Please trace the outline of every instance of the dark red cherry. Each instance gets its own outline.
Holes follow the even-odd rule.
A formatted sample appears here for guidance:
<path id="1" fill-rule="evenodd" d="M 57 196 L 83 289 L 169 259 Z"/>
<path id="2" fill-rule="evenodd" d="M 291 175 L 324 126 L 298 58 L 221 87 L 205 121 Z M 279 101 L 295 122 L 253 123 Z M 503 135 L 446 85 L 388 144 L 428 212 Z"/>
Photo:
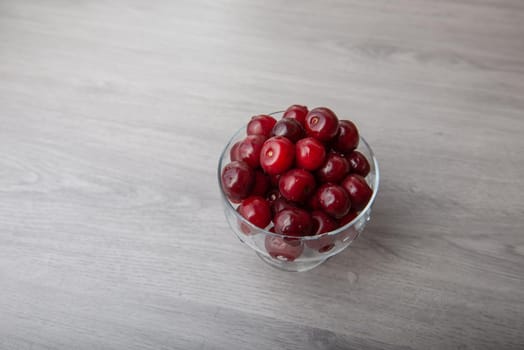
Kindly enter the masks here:
<path id="1" fill-rule="evenodd" d="M 344 216 L 349 212 L 351 205 L 350 199 L 348 195 L 345 190 L 341 186 L 332 184 L 324 184 L 318 190 L 318 192 L 321 208 L 328 214 L 336 218 L 340 218 Z"/>
<path id="2" fill-rule="evenodd" d="M 323 142 L 327 142 L 335 138 L 336 134 L 337 136 L 339 122 L 337 116 L 329 109 L 324 107 L 320 107 L 314 109 L 309 112 L 306 118 L 305 127 L 307 135 L 315 138 Z"/>
<path id="3" fill-rule="evenodd" d="M 293 143 L 285 137 L 279 136 L 275 136 L 265 141 L 260 152 L 260 164 L 265 172 L 271 175 L 282 173 L 287 170 L 293 165 L 295 154 L 295 148 Z"/>
<path id="4" fill-rule="evenodd" d="M 287 138 L 294 143 L 303 137 L 305 133 L 303 128 L 301 124 L 296 120 L 288 118 L 283 118 L 277 122 L 273 128 L 272 133 L 273 136 L 282 136 Z"/>
<path id="5" fill-rule="evenodd" d="M 355 173 L 364 177 L 365 177 L 369 174 L 370 170 L 370 165 L 368 161 L 364 155 L 358 151 L 354 151 L 350 153 L 346 156 L 346 157 L 351 167 L 351 172 Z"/>
<path id="6" fill-rule="evenodd" d="M 312 220 L 308 212 L 302 209 L 296 208 L 291 208 L 282 210 L 275 215 L 273 220 L 276 232 L 280 234 L 291 236 L 297 236 L 295 237 L 310 235 L 312 228 Z"/>
<path id="7" fill-rule="evenodd" d="M 263 228 L 267 227 L 271 221 L 271 209 L 268 201 L 263 198 L 259 196 L 250 196 L 242 201 L 238 209 L 239 214 L 254 225 L 258 227 Z"/>
<path id="8" fill-rule="evenodd" d="M 247 163 L 240 161 L 233 161 L 225 166 L 222 171 L 221 177 L 222 187 L 227 197 L 233 201 L 238 201 L 247 197 L 251 193 L 255 180 L 255 172 Z"/>
<path id="9" fill-rule="evenodd" d="M 310 195 L 314 193 L 315 187 L 315 180 L 312 174 L 305 170 L 301 169 L 291 169 L 282 175 L 279 181 L 279 189 L 283 197 L 289 200 L 297 202 L 302 202 L 306 200 Z"/>
<path id="10" fill-rule="evenodd" d="M 295 146 L 296 150 L 296 163 L 297 167 L 305 169 L 311 171 L 318 169 L 323 164 L 326 157 L 326 150 L 324 146 L 321 142 L 314 138 L 310 137 L 306 137 L 298 141 Z"/>
<path id="11" fill-rule="evenodd" d="M 357 174 L 350 174 L 342 181 L 341 186 L 346 190 L 349 195 L 351 201 L 352 209 L 356 211 L 359 211 L 365 208 L 372 196 L 373 191 L 372 190 L 363 177 Z"/>
<path id="12" fill-rule="evenodd" d="M 317 170 L 316 174 L 318 179 L 323 183 L 330 182 L 336 183 L 344 179 L 344 177 L 350 172 L 350 167 L 348 161 L 342 156 L 336 153 L 330 153 L 327 158 L 325 162 L 321 168 Z"/>
<path id="13" fill-rule="evenodd" d="M 284 237 L 272 236 L 267 235 L 265 239 L 265 247 L 269 255 L 273 258 L 283 261 L 291 262 L 298 258 L 302 254 L 304 247 L 301 242 L 288 242 Z"/>
<path id="14" fill-rule="evenodd" d="M 250 167 L 255 168 L 260 165 L 260 152 L 265 141 L 265 137 L 260 135 L 249 135 L 243 140 L 242 140 L 238 146 L 237 151 L 239 160 L 245 161 Z"/>
<path id="15" fill-rule="evenodd" d="M 256 115 L 258 116 L 253 116 L 247 126 L 247 135 L 261 135 L 267 138 L 271 135 L 272 130 L 277 121 L 272 116 L 266 115 Z"/>
<path id="16" fill-rule="evenodd" d="M 359 141 L 359 133 L 357 128 L 354 123 L 348 120 L 340 120 L 339 123 L 339 128 L 333 147 L 337 151 L 343 153 L 348 153 L 357 148 Z"/>
<path id="17" fill-rule="evenodd" d="M 265 197 L 268 190 L 269 190 L 270 186 L 270 180 L 268 176 L 261 171 L 256 169 L 255 174 L 255 183 L 251 193 L 251 195 L 255 195 Z"/>
<path id="18" fill-rule="evenodd" d="M 308 113 L 308 109 L 306 106 L 298 105 L 292 105 L 284 112 L 283 117 L 284 118 L 288 118 L 297 120 L 303 127 L 305 124 L 305 120 Z"/>

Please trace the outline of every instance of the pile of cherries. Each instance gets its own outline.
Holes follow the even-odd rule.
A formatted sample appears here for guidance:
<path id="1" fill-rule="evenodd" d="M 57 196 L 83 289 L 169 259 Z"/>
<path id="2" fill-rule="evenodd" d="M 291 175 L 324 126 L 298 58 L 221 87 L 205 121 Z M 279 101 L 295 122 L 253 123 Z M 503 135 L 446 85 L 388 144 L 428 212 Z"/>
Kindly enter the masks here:
<path id="1" fill-rule="evenodd" d="M 339 120 L 333 111 L 324 107 L 313 108 L 310 112 L 306 106 L 292 105 L 285 112 L 279 121 L 269 115 L 259 115 L 252 117 L 247 126 L 247 136 L 233 145 L 230 151 L 231 162 L 222 169 L 221 179 L 223 191 L 232 203 L 238 203 L 237 212 L 255 226 L 283 235 L 297 237 L 316 235 L 332 231 L 352 221 L 367 204 L 372 196 L 372 190 L 365 179 L 370 170 L 369 162 L 362 153 L 356 151 L 359 141 L 359 132 L 354 123 L 348 120 Z M 271 256 L 291 261 L 302 253 L 303 247 L 298 240 L 267 236 L 266 247 Z M 329 251 L 334 245 L 333 240 L 306 240 L 308 246 L 321 252 Z M 242 231 L 248 235 L 251 229 L 241 224 Z"/>

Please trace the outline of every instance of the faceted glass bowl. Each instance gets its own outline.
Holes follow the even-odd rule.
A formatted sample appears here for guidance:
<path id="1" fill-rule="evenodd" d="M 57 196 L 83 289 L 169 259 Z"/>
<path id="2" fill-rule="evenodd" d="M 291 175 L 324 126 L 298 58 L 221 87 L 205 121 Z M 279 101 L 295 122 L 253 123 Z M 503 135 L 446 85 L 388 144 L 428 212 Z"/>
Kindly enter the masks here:
<path id="1" fill-rule="evenodd" d="M 236 142 L 246 137 L 246 127 L 244 126 L 234 134 L 225 147 L 220 157 L 218 167 L 218 181 L 226 218 L 233 231 L 241 241 L 255 251 L 263 261 L 276 268 L 287 271 L 306 271 L 317 267 L 328 259 L 344 250 L 361 234 L 371 217 L 371 209 L 377 194 L 379 185 L 379 170 L 377 161 L 369 144 L 361 136 L 357 150 L 366 157 L 370 165 L 370 173 L 365 177 L 373 192 L 372 197 L 367 205 L 354 220 L 336 230 L 319 235 L 312 236 L 296 237 L 280 235 L 258 227 L 252 224 L 241 216 L 236 210 L 237 206 L 228 200 L 222 188 L 221 181 L 222 170 L 230 161 L 230 149 Z M 278 119 L 282 116 L 282 111 L 269 114 Z"/>

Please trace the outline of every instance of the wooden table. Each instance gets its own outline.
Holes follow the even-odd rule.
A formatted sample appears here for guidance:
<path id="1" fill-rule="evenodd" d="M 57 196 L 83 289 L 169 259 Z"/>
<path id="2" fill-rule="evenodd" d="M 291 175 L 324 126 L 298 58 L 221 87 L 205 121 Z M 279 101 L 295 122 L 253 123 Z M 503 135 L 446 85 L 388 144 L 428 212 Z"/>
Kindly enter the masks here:
<path id="1" fill-rule="evenodd" d="M 0 2 L 0 349 L 518 349 L 524 348 L 524 4 L 521 0 L 367 1 L 70 1 L 4 0 Z M 383 178 L 373 218 L 364 235 L 347 250 L 320 267 L 307 273 L 284 273 L 264 264 L 232 234 L 223 216 L 216 180 L 218 154 L 230 135 L 252 115 L 282 109 L 292 103 L 329 106 L 345 118 L 354 119 L 377 153 Z"/>

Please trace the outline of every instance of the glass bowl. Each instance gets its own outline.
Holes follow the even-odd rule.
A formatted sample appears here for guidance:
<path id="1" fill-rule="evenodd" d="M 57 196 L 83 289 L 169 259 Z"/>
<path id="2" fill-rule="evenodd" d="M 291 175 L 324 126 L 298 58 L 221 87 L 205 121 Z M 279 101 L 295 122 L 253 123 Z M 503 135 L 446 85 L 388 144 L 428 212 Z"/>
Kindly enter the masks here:
<path id="1" fill-rule="evenodd" d="M 222 188 L 221 181 L 222 170 L 230 161 L 229 157 L 231 147 L 246 136 L 246 127 L 244 126 L 234 134 L 225 147 L 220 156 L 218 167 L 218 182 L 226 218 L 233 231 L 242 242 L 254 250 L 260 258 L 271 266 L 286 271 L 305 271 L 315 268 L 331 257 L 346 249 L 363 231 L 371 217 L 371 210 L 378 191 L 379 183 L 379 170 L 377 161 L 369 144 L 361 136 L 357 150 L 366 157 L 370 165 L 370 171 L 366 179 L 373 191 L 372 197 L 367 205 L 352 221 L 336 230 L 322 234 L 313 236 L 295 237 L 278 234 L 260 228 L 252 224 L 241 216 L 236 210 L 236 206 L 228 200 Z M 269 114 L 278 119 L 282 116 L 283 112 L 277 112 Z"/>

